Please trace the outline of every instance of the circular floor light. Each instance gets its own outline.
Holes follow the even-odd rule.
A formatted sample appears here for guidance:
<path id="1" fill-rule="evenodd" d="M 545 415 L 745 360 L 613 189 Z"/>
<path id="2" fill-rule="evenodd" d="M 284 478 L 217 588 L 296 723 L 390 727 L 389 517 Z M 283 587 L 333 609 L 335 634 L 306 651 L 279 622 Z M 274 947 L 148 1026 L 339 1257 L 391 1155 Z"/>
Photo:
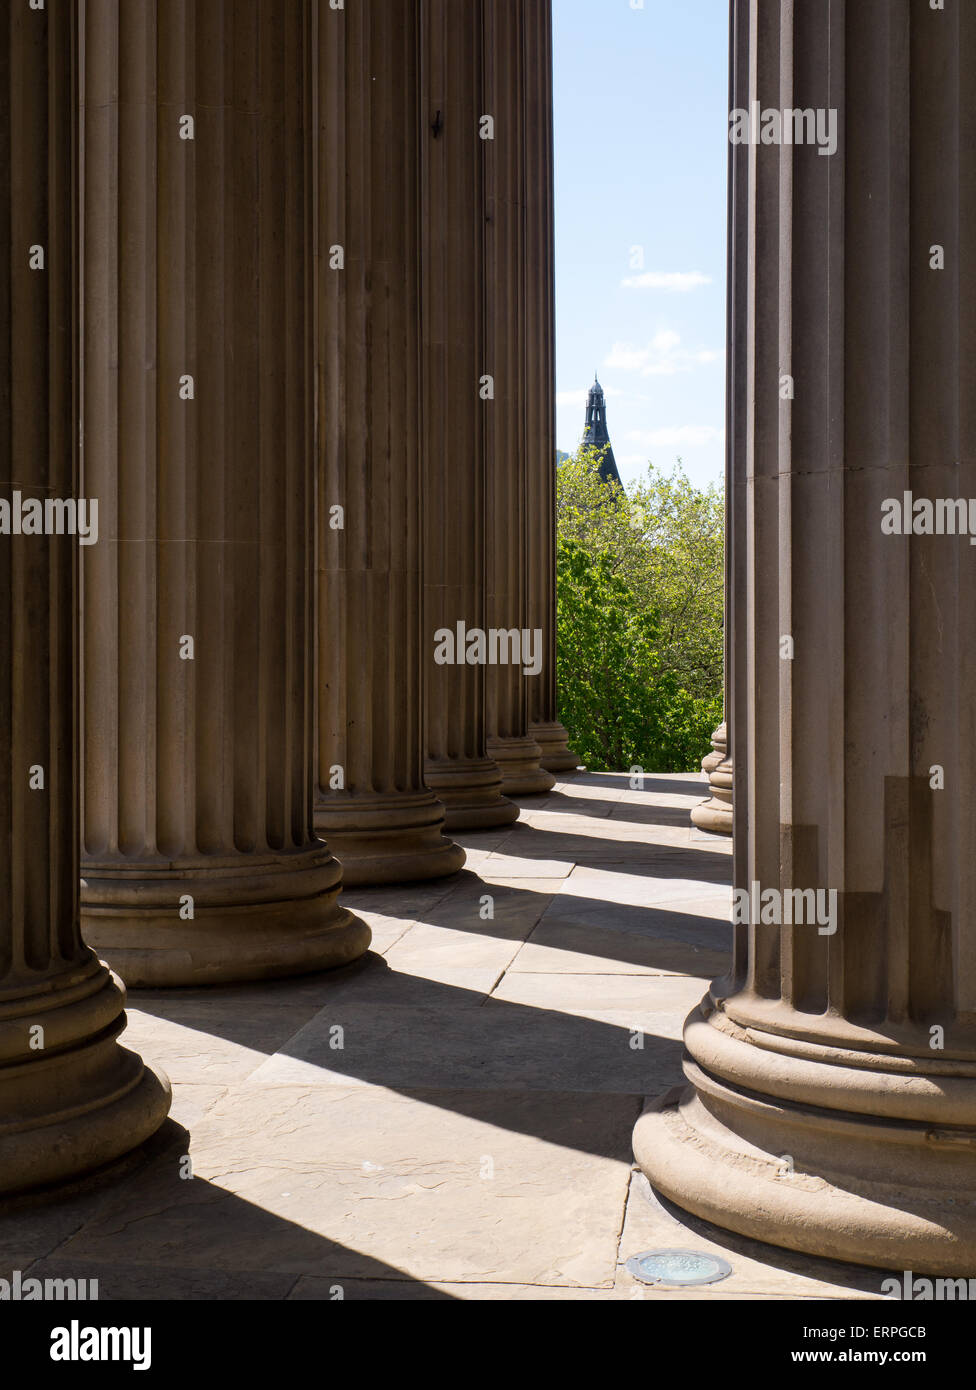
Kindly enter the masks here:
<path id="1" fill-rule="evenodd" d="M 674 1287 L 686 1287 L 709 1284 L 726 1278 L 734 1271 L 729 1263 L 717 1256 L 701 1252 L 677 1249 L 661 1249 L 649 1251 L 630 1257 L 626 1263 L 626 1269 L 638 1280 L 647 1284 Z"/>

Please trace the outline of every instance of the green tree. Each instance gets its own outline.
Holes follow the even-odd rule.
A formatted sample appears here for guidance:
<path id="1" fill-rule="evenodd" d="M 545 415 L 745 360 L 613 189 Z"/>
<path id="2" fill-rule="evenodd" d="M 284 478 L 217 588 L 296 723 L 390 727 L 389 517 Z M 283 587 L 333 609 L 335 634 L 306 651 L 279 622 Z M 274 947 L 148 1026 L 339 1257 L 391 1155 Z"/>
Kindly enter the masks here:
<path id="1" fill-rule="evenodd" d="M 561 717 L 580 756 L 592 767 L 619 770 L 638 764 L 649 771 L 689 770 L 696 767 L 722 714 L 723 505 L 718 489 L 694 489 L 680 465 L 669 475 L 649 467 L 647 476 L 629 493 L 598 478 L 599 451 L 584 445 L 557 469 L 557 677 Z"/>
<path id="2" fill-rule="evenodd" d="M 721 696 L 723 676 L 724 576 L 724 496 L 714 485 L 702 490 L 693 486 L 679 462 L 669 475 L 649 465 L 646 476 L 636 485 L 629 498 L 629 523 L 640 539 L 641 566 L 632 580 L 637 596 L 657 607 L 661 619 L 663 660 L 686 690 L 699 697 Z"/>

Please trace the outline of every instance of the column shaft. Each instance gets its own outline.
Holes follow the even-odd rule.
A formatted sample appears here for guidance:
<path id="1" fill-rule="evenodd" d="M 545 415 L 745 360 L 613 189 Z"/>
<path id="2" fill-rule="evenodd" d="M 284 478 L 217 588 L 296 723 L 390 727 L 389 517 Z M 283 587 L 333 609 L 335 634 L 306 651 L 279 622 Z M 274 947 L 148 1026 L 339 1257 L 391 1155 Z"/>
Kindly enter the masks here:
<path id="1" fill-rule="evenodd" d="M 317 128 L 316 329 L 318 513 L 318 781 L 314 822 L 334 845 L 350 885 L 432 878 L 454 873 L 464 862 L 463 851 L 443 836 L 444 806 L 424 784 L 424 682 L 427 643 L 423 617 L 421 237 L 422 199 L 421 140 L 433 138 L 421 104 L 422 7 L 419 0 L 388 0 L 336 10 L 322 6 L 317 14 L 318 106 Z"/>
<path id="2" fill-rule="evenodd" d="M 526 294 L 524 321 L 527 344 L 527 538 L 528 626 L 542 633 L 542 667 L 539 675 L 527 677 L 529 733 L 542 748 L 541 767 L 551 773 L 575 772 L 580 758 L 568 748 L 569 735 L 557 717 L 556 655 L 555 472 L 556 467 L 554 222 L 552 0 L 526 0 L 527 119 Z"/>
<path id="3" fill-rule="evenodd" d="M 337 905 L 340 866 L 311 828 L 310 462 L 307 90 L 308 6 L 261 0 L 212 0 L 197 6 L 162 0 L 88 0 L 86 8 L 85 481 L 101 503 L 103 541 L 86 555 L 84 574 L 85 789 L 83 811 L 84 931 L 133 984 L 188 984 L 259 978 L 341 965 L 366 950 L 369 929 Z"/>
<path id="4" fill-rule="evenodd" d="M 466 663 L 467 632 L 485 629 L 485 414 L 491 405 L 480 397 L 483 365 L 485 199 L 484 184 L 485 141 L 480 134 L 485 101 L 482 46 L 483 0 L 470 0 L 461 7 L 452 0 L 429 0 L 424 9 L 423 94 L 423 453 L 425 613 L 423 642 L 426 679 L 426 783 L 446 805 L 448 829 L 481 828 L 510 823 L 518 818 L 518 808 L 501 795 L 502 776 L 497 764 L 485 755 L 485 662 Z M 463 624 L 465 637 L 458 641 L 458 624 Z"/>
<path id="5" fill-rule="evenodd" d="M 486 516 L 489 627 L 502 631 L 530 634 L 529 571 L 529 517 L 533 499 L 530 489 L 529 397 L 537 379 L 530 354 L 538 350 L 541 337 L 537 285 L 532 284 L 527 206 L 527 181 L 546 177 L 530 134 L 534 116 L 536 131 L 548 108 L 530 96 L 531 81 L 540 79 L 540 47 L 544 42 L 541 0 L 485 0 L 486 107 L 494 122 L 494 134 L 486 152 L 487 227 L 486 234 L 486 372 L 493 379 L 494 397 L 487 409 L 488 490 Z M 504 792 L 515 795 L 548 791 L 556 779 L 540 765 L 544 750 L 529 732 L 529 684 L 543 677 L 524 675 L 525 661 L 518 661 L 510 659 L 488 667 L 487 692 L 488 752 L 502 768 Z M 543 642 L 553 640 L 542 627 Z M 528 306 L 534 296 L 535 314 Z"/>
<path id="6" fill-rule="evenodd" d="M 116 1040 L 125 1026 L 123 987 L 81 940 L 78 912 L 77 644 L 76 640 L 77 542 L 73 535 L 27 530 L 26 509 L 76 501 L 77 282 L 76 131 L 73 67 L 78 12 L 71 0 L 50 0 L 44 10 L 8 5 L 0 21 L 0 161 L 4 182 L 0 223 L 0 326 L 5 349 L 0 355 L 0 678 L 0 885 L 0 1192 L 46 1184 L 104 1164 L 143 1141 L 166 1118 L 169 1086 Z M 24 529 L 11 523 L 24 507 Z"/>
<path id="7" fill-rule="evenodd" d="M 747 368 L 745 446 L 737 430 L 733 498 L 732 732 L 736 778 L 735 883 L 744 900 L 752 887 L 759 900 L 735 932 L 735 964 L 686 1023 L 688 1091 L 641 1118 L 634 1144 L 644 1169 L 665 1192 L 700 1214 L 749 1235 L 819 1254 L 950 1276 L 971 1274 L 976 1255 L 976 862 L 972 853 L 976 737 L 970 711 L 976 691 L 976 555 L 966 535 L 925 529 L 925 503 L 976 496 L 976 244 L 976 182 L 967 139 L 976 124 L 976 13 L 964 5 L 938 10 L 906 0 L 736 1 L 736 107 L 837 112 L 837 153 L 821 155 L 811 143 L 748 148 L 747 194 L 735 207 L 734 291 L 744 293 Z M 910 531 L 889 525 L 896 502 Z"/>

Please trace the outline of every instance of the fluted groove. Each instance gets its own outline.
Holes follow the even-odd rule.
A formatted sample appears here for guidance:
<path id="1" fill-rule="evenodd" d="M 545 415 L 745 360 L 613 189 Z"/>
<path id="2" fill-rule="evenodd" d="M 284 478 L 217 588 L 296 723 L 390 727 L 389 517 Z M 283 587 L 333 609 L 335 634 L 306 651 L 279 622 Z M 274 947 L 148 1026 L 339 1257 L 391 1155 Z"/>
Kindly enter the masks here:
<path id="1" fill-rule="evenodd" d="M 313 831 L 311 813 L 311 638 L 309 204 L 306 61 L 311 16 L 305 2 L 281 8 L 266 0 L 210 0 L 202 5 L 154 0 L 89 0 L 86 6 L 84 415 L 86 488 L 103 500 L 103 538 L 84 561 L 84 683 L 85 755 L 83 920 L 86 933 L 134 983 L 180 983 L 281 974 L 343 962 L 366 948 L 368 929 L 336 906 L 340 868 Z"/>
<path id="2" fill-rule="evenodd" d="M 391 0 L 386 4 L 319 10 L 316 16 L 317 112 L 315 123 L 315 326 L 318 628 L 317 777 L 314 820 L 341 858 L 346 883 L 423 879 L 452 873 L 463 864 L 463 852 L 443 836 L 444 807 L 423 783 L 426 645 L 423 624 L 421 237 L 422 231 L 421 141 L 429 129 L 421 114 L 422 8 L 418 0 Z"/>

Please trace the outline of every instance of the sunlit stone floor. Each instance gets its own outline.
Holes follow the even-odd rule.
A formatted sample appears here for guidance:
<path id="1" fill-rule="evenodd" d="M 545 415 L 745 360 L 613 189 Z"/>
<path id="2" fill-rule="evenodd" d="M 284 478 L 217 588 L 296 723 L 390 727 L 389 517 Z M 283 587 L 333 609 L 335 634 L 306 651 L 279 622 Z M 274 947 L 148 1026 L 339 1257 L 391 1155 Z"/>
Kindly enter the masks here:
<path id="1" fill-rule="evenodd" d="M 0 1272 L 98 1279 L 101 1299 L 512 1299 L 859 1298 L 880 1296 L 882 1273 L 800 1256 L 726 1234 L 658 1199 L 632 1165 L 629 1137 L 644 1100 L 679 1082 L 682 1019 L 728 962 L 730 846 L 691 828 L 687 812 L 705 794 L 698 776 L 653 776 L 635 793 L 624 775 L 585 774 L 522 804 L 522 818 L 510 829 L 466 836 L 467 870 L 438 884 L 347 893 L 346 902 L 373 926 L 373 950 L 366 960 L 339 973 L 265 985 L 203 991 L 146 991 L 130 996 L 128 1042 L 167 1071 L 174 1085 L 173 1117 L 148 1148 L 72 1189 L 0 1206 Z M 624 1268 L 627 1257 L 656 1246 L 722 1253 L 735 1270 L 724 1283 L 686 1292 L 637 1285 Z"/>

